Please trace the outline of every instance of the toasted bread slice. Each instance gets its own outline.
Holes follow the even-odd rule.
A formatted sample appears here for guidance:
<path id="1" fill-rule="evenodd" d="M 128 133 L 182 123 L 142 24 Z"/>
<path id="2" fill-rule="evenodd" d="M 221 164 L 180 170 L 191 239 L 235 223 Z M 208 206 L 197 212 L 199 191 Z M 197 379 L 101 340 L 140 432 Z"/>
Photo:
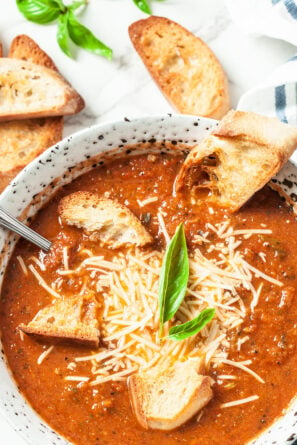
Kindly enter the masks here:
<path id="1" fill-rule="evenodd" d="M 49 118 L 29 119 L 25 119 L 16 121 L 0 122 L 0 193 L 9 183 L 19 172 L 24 167 L 47 148 L 61 140 L 63 136 L 63 117 L 47 117 Z M 52 60 L 31 38 L 25 35 L 19 35 L 12 41 L 9 53 L 9 57 L 26 60 L 57 70 L 56 66 Z"/>
<path id="2" fill-rule="evenodd" d="M 58 209 L 62 222 L 81 228 L 94 239 L 98 239 L 103 243 L 114 249 L 127 245 L 143 246 L 152 242 L 153 238 L 145 229 L 137 217 L 125 206 L 111 199 L 100 198 L 100 196 L 94 193 L 81 191 L 69 195 L 62 199 L 59 205 Z"/>
<path id="3" fill-rule="evenodd" d="M 61 117 L 55 117 L 51 118 L 27 119 L 29 120 L 1 122 L 0 125 L 0 192 L 4 189 L 13 178 L 17 175 L 19 171 L 50 146 L 62 139 L 63 121 Z"/>
<path id="4" fill-rule="evenodd" d="M 58 68 L 53 61 L 29 36 L 25 35 L 17 35 L 13 40 L 10 47 L 9 52 L 9 58 L 13 58 L 17 59 L 31 62 L 45 67 L 54 70 L 58 72 Z"/>
<path id="5" fill-rule="evenodd" d="M 217 128 L 191 151 L 184 163 L 176 179 L 175 188 L 177 192 L 187 188 L 194 194 L 198 192 L 206 194 L 208 201 L 228 209 L 233 212 L 239 209 L 253 194 L 264 186 L 284 165 L 297 147 L 297 128 L 282 123 L 275 118 L 270 118 L 250 112 L 230 111 L 222 120 Z"/>
<path id="6" fill-rule="evenodd" d="M 52 341 L 69 341 L 87 345 L 91 347 L 98 347 L 99 343 L 98 303 L 93 296 L 82 296 L 80 297 L 73 297 L 57 300 L 53 303 L 40 310 L 31 322 L 26 325 L 22 323 L 19 327 L 20 330 L 29 335 L 33 335 L 41 339 L 46 339 Z"/>
<path id="7" fill-rule="evenodd" d="M 128 378 L 128 384 L 130 397 L 134 411 L 139 422 L 143 428 L 147 428 L 163 430 L 171 430 L 181 425 L 191 418 L 209 402 L 213 395 L 211 387 L 213 381 L 210 377 L 198 374 L 200 361 L 195 359 L 182 362 L 177 362 L 173 365 L 165 369 L 157 367 L 142 371 Z"/>
<path id="8" fill-rule="evenodd" d="M 68 115 L 78 113 L 84 106 L 84 101 L 79 95 L 65 80 L 59 73 L 53 70 L 31 62 L 9 58 L 1 58 L 0 59 L 0 84 L 1 88 L 0 117 L 0 121 L 15 119 L 20 119 L 36 117 Z"/>
<path id="9" fill-rule="evenodd" d="M 207 45 L 200 39 L 178 24 L 166 18 L 152 16 L 146 19 L 135 22 L 129 28 L 129 35 L 136 50 L 155 81 L 165 96 L 179 112 L 220 119 L 230 108 L 227 78 L 217 58 Z"/>

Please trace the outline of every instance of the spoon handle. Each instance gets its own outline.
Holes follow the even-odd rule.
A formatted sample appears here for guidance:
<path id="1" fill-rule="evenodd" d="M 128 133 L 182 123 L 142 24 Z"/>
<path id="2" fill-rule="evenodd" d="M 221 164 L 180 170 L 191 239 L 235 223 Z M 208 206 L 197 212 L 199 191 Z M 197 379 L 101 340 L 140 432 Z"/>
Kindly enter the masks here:
<path id="1" fill-rule="evenodd" d="M 12 216 L 6 211 L 0 207 L 0 226 L 10 230 L 18 234 L 39 247 L 44 250 L 48 251 L 50 248 L 52 243 L 45 238 L 40 235 Z"/>

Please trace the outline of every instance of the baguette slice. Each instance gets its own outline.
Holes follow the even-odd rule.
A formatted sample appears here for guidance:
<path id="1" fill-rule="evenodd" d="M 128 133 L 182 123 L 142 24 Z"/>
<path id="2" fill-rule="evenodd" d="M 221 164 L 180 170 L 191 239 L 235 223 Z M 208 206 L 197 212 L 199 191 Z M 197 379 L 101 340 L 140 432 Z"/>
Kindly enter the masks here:
<path id="1" fill-rule="evenodd" d="M 198 374 L 200 360 L 193 360 L 182 362 L 176 362 L 173 366 L 166 368 L 157 367 L 141 371 L 136 374 L 129 377 L 128 384 L 130 397 L 135 414 L 141 426 L 146 429 L 171 430 L 181 425 L 191 418 L 209 402 L 213 395 L 211 387 L 213 381 L 210 377 Z"/>
<path id="2" fill-rule="evenodd" d="M 220 119 L 230 108 L 227 78 L 217 58 L 207 45 L 200 39 L 178 24 L 166 18 L 152 16 L 146 19 L 135 22 L 129 28 L 129 35 L 134 46 L 151 75 L 170 103 L 181 113 L 191 114 Z"/>
<path id="3" fill-rule="evenodd" d="M 127 245 L 135 244 L 137 246 L 143 246 L 152 242 L 153 238 L 145 229 L 137 217 L 125 206 L 111 199 L 100 198 L 100 196 L 94 193 L 80 191 L 69 195 L 62 199 L 59 205 L 58 209 L 62 222 L 81 228 L 95 240 L 99 239 L 103 243 L 114 249 Z"/>
<path id="4" fill-rule="evenodd" d="M 200 196 L 206 194 L 208 201 L 228 209 L 233 212 L 239 209 L 253 194 L 264 186 L 284 165 L 297 147 L 297 128 L 280 122 L 275 118 L 270 118 L 250 112 L 230 111 L 221 121 L 218 127 L 198 145 L 191 150 L 178 175 L 175 184 L 175 190 L 178 192 L 188 188 L 192 194 L 200 192 Z"/>
<path id="5" fill-rule="evenodd" d="M 68 341 L 83 344 L 92 347 L 98 347 L 99 343 L 98 303 L 93 296 L 85 296 L 83 297 L 74 297 L 58 300 L 42 309 L 37 313 L 33 320 L 26 325 L 22 323 L 19 325 L 19 329 L 26 334 L 35 336 L 42 340 L 59 341 Z"/>
<path id="6" fill-rule="evenodd" d="M 65 80 L 59 73 L 49 68 L 44 67 L 28 61 L 9 58 L 1 58 L 0 61 L 0 120 L 22 119 L 36 117 L 68 115 L 81 111 L 84 106 L 84 101 L 79 95 Z"/>
<path id="7" fill-rule="evenodd" d="M 40 65 L 58 72 L 58 68 L 53 61 L 36 43 L 36 42 L 26 35 L 17 35 L 11 43 L 9 51 L 9 58 L 13 58 L 26 61 Z"/>
<path id="8" fill-rule="evenodd" d="M 14 121 L 0 122 L 0 193 L 18 173 L 23 168 L 47 148 L 61 140 L 63 136 L 63 117 L 47 117 L 49 118 L 29 119 L 25 119 Z M 12 41 L 9 53 L 9 57 L 30 61 L 52 69 L 57 70 L 56 66 L 50 57 L 29 37 L 25 35 L 19 35 Z"/>
<path id="9" fill-rule="evenodd" d="M 51 118 L 27 119 L 20 121 L 16 121 L 0 122 L 0 193 L 19 172 L 23 168 L 46 149 L 62 139 L 63 121 L 61 117 L 53 117 Z"/>

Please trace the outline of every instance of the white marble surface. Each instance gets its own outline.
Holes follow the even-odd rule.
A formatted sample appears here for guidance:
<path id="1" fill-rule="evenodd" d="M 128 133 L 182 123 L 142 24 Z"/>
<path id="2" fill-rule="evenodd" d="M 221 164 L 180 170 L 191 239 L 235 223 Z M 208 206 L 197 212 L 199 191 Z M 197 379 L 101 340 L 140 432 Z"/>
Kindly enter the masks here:
<path id="1" fill-rule="evenodd" d="M 81 19 L 97 36 L 114 49 L 114 60 L 110 62 L 79 49 L 75 62 L 68 58 L 61 52 L 55 40 L 56 25 L 39 26 L 26 21 L 18 11 L 13 0 L 0 0 L 0 40 L 4 47 L 4 51 L 8 51 L 10 41 L 17 35 L 23 33 L 27 34 L 37 41 L 42 48 L 53 58 L 63 75 L 69 80 L 85 99 L 87 105 L 82 114 L 65 119 L 65 135 L 95 123 L 121 119 L 125 116 L 130 118 L 147 114 L 158 114 L 174 111 L 163 97 L 146 71 L 132 47 L 128 37 L 127 29 L 130 23 L 145 16 L 134 5 L 132 0 L 90 0 L 87 10 L 82 14 Z M 164 15 L 180 23 L 205 40 L 215 52 L 224 67 L 229 79 L 232 104 L 235 108 L 239 98 L 245 91 L 263 81 L 270 72 L 297 52 L 297 48 L 285 42 L 265 37 L 247 36 L 232 22 L 223 0 L 168 0 L 164 2 L 152 2 L 155 15 Z M 24 445 L 23 441 L 0 416 L 0 444 Z"/>

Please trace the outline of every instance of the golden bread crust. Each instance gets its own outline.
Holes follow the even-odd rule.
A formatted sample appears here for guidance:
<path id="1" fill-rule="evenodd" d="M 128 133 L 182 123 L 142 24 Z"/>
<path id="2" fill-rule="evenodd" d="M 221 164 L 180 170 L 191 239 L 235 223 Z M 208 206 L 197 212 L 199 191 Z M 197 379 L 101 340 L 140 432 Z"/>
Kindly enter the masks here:
<path id="1" fill-rule="evenodd" d="M 211 378 L 207 376 L 199 374 L 199 369 L 201 361 L 196 359 L 190 360 L 183 362 L 176 362 L 172 365 L 165 368 L 156 366 L 152 368 L 141 370 L 136 374 L 129 377 L 128 381 L 129 393 L 133 409 L 138 421 L 143 428 L 149 429 L 171 430 L 181 425 L 191 418 L 209 402 L 213 395 L 211 387 L 213 382 Z"/>
<path id="2" fill-rule="evenodd" d="M 95 240 L 99 240 L 110 247 L 115 249 L 124 246 L 133 244 L 137 246 L 145 246 L 153 241 L 152 236 L 148 233 L 139 220 L 127 207 L 114 200 L 103 198 L 94 193 L 84 191 L 80 191 L 71 194 L 65 197 L 60 201 L 58 209 L 62 222 L 71 225 L 81 228 Z"/>
<path id="3" fill-rule="evenodd" d="M 231 211 L 236 211 L 257 191 L 263 187 L 284 165 L 297 147 L 297 128 L 282 123 L 275 119 L 249 112 L 230 111 L 222 120 L 217 128 L 190 152 L 176 179 L 175 188 L 177 192 L 186 188 L 195 195 L 197 191 L 207 193 L 207 200 L 211 203 L 227 208 Z"/>
<path id="4" fill-rule="evenodd" d="M 200 39 L 178 24 L 164 17 L 152 16 L 146 19 L 135 22 L 129 28 L 130 39 L 146 67 L 168 101 L 181 113 L 199 115 L 219 119 L 230 109 L 230 104 L 227 78 L 217 58 L 207 45 Z"/>
<path id="5" fill-rule="evenodd" d="M 27 61 L 38 64 L 47 68 L 52 69 L 58 72 L 58 68 L 53 61 L 29 36 L 23 34 L 15 37 L 11 43 L 8 57 L 17 59 Z"/>
<path id="6" fill-rule="evenodd" d="M 63 136 L 63 117 L 47 117 L 35 119 L 25 119 L 14 121 L 0 122 L 0 193 L 21 170 L 23 168 L 46 149 L 61 140 Z M 25 35 L 16 36 L 12 42 L 9 53 L 9 57 L 19 59 L 26 60 L 52 69 L 58 71 L 53 61 L 31 38 Z"/>
<path id="7" fill-rule="evenodd" d="M 99 341 L 98 304 L 96 300 L 93 296 L 83 296 L 79 297 L 70 297 L 56 301 L 42 309 L 38 312 L 32 321 L 27 324 L 20 324 L 19 329 L 23 332 L 29 335 L 33 335 L 44 340 L 57 341 L 64 341 L 80 343 L 92 347 L 99 347 Z"/>

